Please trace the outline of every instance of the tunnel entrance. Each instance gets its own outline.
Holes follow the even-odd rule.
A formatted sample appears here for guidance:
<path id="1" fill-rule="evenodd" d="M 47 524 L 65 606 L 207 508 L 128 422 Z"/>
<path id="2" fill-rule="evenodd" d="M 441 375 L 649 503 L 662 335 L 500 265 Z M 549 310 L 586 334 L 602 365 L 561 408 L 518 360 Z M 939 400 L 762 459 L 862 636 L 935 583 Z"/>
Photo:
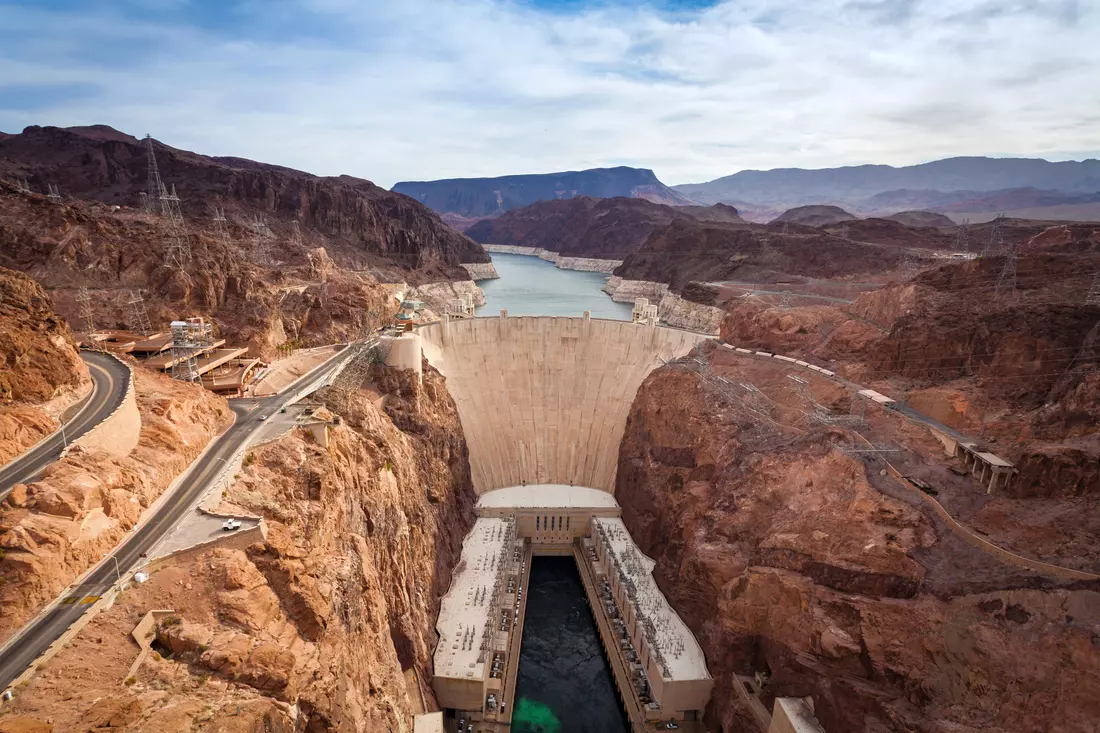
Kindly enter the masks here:
<path id="1" fill-rule="evenodd" d="M 511 729 L 517 733 L 628 733 L 629 725 L 621 705 L 574 560 L 571 556 L 541 556 L 533 557 Z"/>

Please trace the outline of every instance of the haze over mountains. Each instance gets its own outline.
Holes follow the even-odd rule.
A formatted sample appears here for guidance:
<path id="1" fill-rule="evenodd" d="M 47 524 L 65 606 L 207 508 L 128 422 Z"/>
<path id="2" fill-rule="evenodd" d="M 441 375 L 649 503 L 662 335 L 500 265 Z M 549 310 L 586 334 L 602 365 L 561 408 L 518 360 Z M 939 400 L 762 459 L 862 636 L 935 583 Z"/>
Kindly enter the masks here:
<path id="1" fill-rule="evenodd" d="M 835 205 L 861 216 L 883 216 L 901 211 L 924 210 L 950 214 L 956 219 L 983 220 L 1001 212 L 1023 217 L 1075 220 L 1100 220 L 1100 160 L 1058 162 L 1020 158 L 956 157 L 913 166 L 864 165 L 814 170 L 787 168 L 764 171 L 746 170 L 705 183 L 665 186 L 651 170 L 622 167 L 561 173 L 397 183 L 392 190 L 410 195 L 439 213 L 455 226 L 465 227 L 477 219 L 493 217 L 537 201 L 587 196 L 596 198 L 633 197 L 671 205 L 726 203 L 737 207 L 746 220 L 761 222 L 773 220 L 787 209 L 810 204 Z"/>
<path id="2" fill-rule="evenodd" d="M 546 174 L 517 175 L 489 178 L 448 179 L 423 182 L 399 182 L 390 190 L 410 196 L 441 214 L 455 214 L 463 217 L 480 218 L 494 216 L 542 200 L 570 199 L 579 196 L 599 198 L 626 197 L 645 199 L 658 203 L 680 205 L 693 203 L 661 183 L 651 170 L 626 167 L 614 167 Z"/>

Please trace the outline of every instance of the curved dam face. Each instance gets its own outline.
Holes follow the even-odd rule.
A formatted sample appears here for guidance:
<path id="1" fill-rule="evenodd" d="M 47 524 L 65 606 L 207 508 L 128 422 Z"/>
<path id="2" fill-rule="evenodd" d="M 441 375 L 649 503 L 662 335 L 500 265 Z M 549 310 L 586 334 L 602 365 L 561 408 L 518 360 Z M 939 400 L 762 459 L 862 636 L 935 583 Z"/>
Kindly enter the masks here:
<path id="1" fill-rule="evenodd" d="M 447 379 L 448 389 L 456 403 L 469 449 L 474 487 L 478 493 L 524 484 L 572 484 L 614 492 L 619 447 L 628 414 L 640 384 L 662 361 L 681 357 L 708 336 L 667 328 L 618 321 L 555 317 L 471 318 L 433 324 L 419 328 L 425 356 Z"/>

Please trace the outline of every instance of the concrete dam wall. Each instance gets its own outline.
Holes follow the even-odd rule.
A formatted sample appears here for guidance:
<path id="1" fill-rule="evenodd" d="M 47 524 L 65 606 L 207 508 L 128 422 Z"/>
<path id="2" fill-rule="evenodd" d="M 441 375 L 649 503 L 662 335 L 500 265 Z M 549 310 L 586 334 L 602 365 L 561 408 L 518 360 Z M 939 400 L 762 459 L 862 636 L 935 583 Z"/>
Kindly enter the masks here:
<path id="1" fill-rule="evenodd" d="M 519 317 L 515 318 L 480 318 L 432 324 L 420 329 L 425 357 L 446 377 L 449 390 L 456 403 L 469 449 L 473 483 L 478 493 L 523 484 L 573 484 L 614 492 L 619 447 L 632 402 L 643 379 L 664 360 L 682 357 L 707 336 L 678 330 L 619 321 L 552 317 Z"/>

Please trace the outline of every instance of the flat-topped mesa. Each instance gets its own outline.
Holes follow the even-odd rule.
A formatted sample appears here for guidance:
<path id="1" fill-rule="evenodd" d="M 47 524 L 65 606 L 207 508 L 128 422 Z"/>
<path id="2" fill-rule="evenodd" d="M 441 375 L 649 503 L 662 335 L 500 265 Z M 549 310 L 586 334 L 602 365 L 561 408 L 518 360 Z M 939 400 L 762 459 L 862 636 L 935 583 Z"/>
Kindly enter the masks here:
<path id="1" fill-rule="evenodd" d="M 663 362 L 684 356 L 707 336 L 663 327 L 600 319 L 547 317 L 503 317 L 445 321 L 419 328 L 427 360 L 447 378 L 448 388 L 456 403 L 470 451 L 470 462 L 475 489 L 479 494 L 494 489 L 530 483 L 576 484 L 614 492 L 619 446 L 633 399 L 644 378 Z"/>

